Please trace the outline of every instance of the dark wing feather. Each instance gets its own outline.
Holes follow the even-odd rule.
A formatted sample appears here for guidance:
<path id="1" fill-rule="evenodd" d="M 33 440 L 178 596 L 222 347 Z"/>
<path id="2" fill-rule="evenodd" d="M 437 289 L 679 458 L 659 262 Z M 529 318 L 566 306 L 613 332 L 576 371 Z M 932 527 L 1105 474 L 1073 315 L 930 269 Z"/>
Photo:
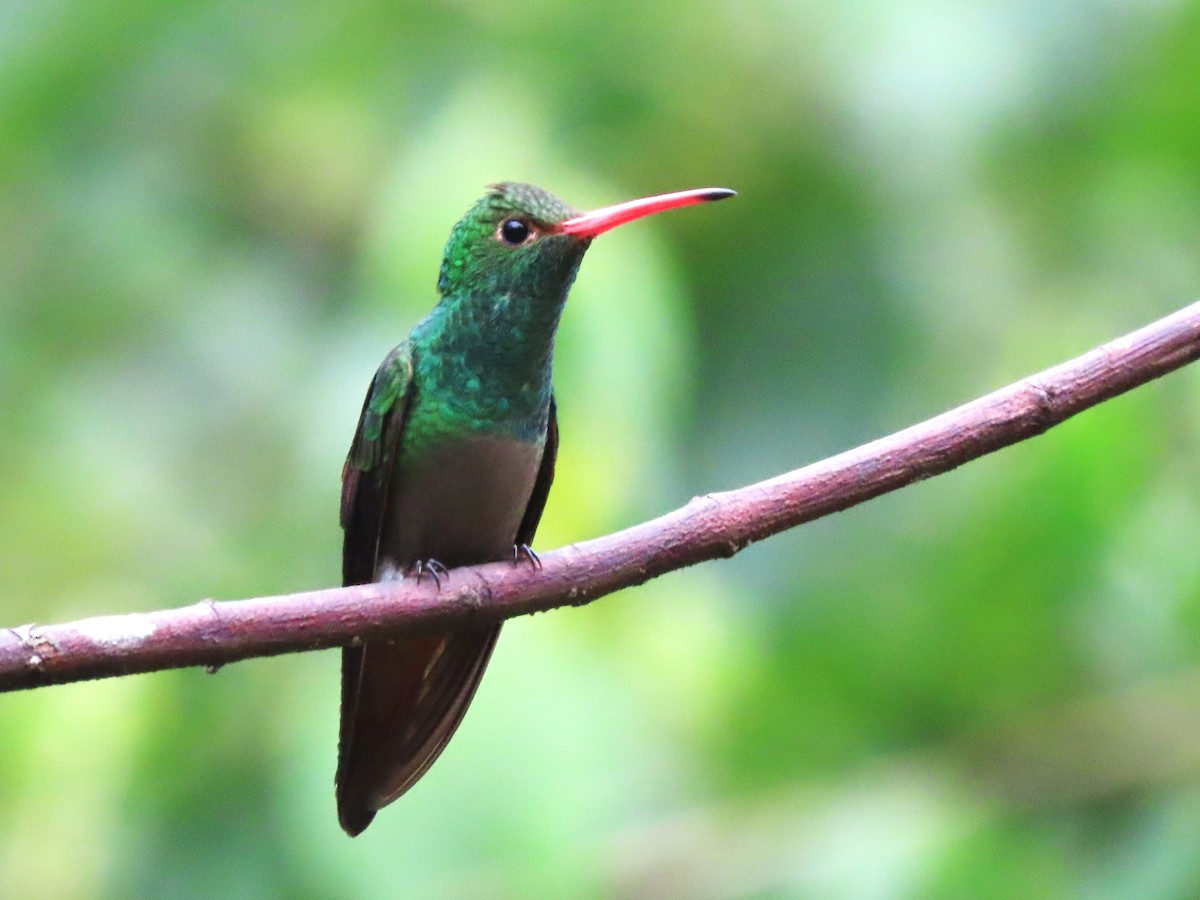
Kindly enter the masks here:
<path id="1" fill-rule="evenodd" d="M 413 360 L 407 340 L 394 348 L 379 367 L 368 390 L 350 451 L 343 468 L 340 519 L 344 532 L 343 555 L 343 584 L 349 585 L 374 582 L 378 542 L 386 506 L 387 490 L 411 400 Z M 363 663 L 364 646 L 344 647 L 342 670 L 342 709 L 339 740 L 339 761 L 337 779 L 339 786 L 344 779 Z M 369 818 L 357 829 L 365 828 Z"/>
<path id="2" fill-rule="evenodd" d="M 456 730 L 480 682 L 500 630 L 499 625 L 444 634 L 407 637 L 391 642 L 370 644 L 362 648 L 362 670 L 371 683 L 360 692 L 355 710 L 354 735 L 370 737 L 353 744 L 353 766 L 344 770 L 339 786 L 339 815 L 343 828 L 353 835 L 359 833 L 373 819 L 375 812 L 407 791 L 434 763 Z M 379 690 L 380 685 L 389 685 L 391 690 Z"/>
<path id="3" fill-rule="evenodd" d="M 352 445 L 344 466 L 340 518 L 344 532 L 343 557 L 343 585 L 372 583 L 375 579 L 377 549 L 385 508 L 388 488 L 411 402 L 413 359 L 409 345 L 406 340 L 391 351 L 377 370 L 366 396 Z"/>
<path id="4" fill-rule="evenodd" d="M 543 454 L 531 496 L 518 531 L 516 541 L 517 545 L 531 545 L 546 504 L 550 488 L 554 478 L 559 436 L 557 423 L 555 399 L 551 396 L 548 415 L 547 432 Z"/>

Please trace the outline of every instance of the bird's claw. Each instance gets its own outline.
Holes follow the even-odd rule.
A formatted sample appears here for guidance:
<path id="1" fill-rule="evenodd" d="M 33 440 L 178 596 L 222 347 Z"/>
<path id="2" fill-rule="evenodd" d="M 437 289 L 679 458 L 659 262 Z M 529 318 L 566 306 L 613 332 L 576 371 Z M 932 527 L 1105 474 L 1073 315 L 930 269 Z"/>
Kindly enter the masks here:
<path id="1" fill-rule="evenodd" d="M 538 570 L 542 569 L 542 563 L 539 555 L 527 544 L 515 544 L 513 548 L 513 556 L 512 560 L 514 565 L 519 564 L 523 559 L 529 562 L 533 569 Z"/>
<path id="2" fill-rule="evenodd" d="M 443 577 L 448 577 L 449 571 L 445 565 L 435 559 L 424 560 L 418 561 L 413 568 L 414 574 L 419 585 L 423 576 L 427 572 L 433 578 L 436 587 L 440 590 Z"/>

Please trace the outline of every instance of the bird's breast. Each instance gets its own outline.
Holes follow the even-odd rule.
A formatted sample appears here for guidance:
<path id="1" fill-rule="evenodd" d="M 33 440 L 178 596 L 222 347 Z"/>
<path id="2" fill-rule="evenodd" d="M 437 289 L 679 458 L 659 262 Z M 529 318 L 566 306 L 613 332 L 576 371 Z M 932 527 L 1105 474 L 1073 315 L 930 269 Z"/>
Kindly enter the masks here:
<path id="1" fill-rule="evenodd" d="M 396 569 L 406 569 L 418 561 L 434 559 L 450 567 L 509 558 L 533 489 L 545 444 L 491 433 L 439 437 L 400 453 L 380 537 L 378 557 L 380 569 L 390 562 Z"/>

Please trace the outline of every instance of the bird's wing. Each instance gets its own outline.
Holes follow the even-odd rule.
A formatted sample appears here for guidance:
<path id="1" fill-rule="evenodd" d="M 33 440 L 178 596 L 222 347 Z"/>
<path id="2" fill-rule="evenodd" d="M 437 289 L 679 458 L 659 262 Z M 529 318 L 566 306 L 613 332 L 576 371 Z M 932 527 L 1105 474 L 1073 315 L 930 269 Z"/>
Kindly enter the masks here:
<path id="1" fill-rule="evenodd" d="M 374 583 L 378 544 L 386 508 L 388 487 L 399 449 L 412 393 L 413 360 L 410 345 L 405 341 L 391 351 L 377 370 L 366 396 L 352 445 L 343 468 L 340 522 L 344 531 L 343 558 L 343 585 Z M 342 709 L 339 739 L 339 760 L 337 777 L 339 792 L 346 776 L 365 647 L 360 645 L 344 647 L 342 670 Z"/>
<path id="2" fill-rule="evenodd" d="M 343 559 L 343 583 L 347 585 L 371 583 L 376 579 L 377 550 L 391 476 L 400 446 L 412 392 L 413 359 L 410 345 L 405 340 L 391 351 L 377 370 L 367 394 L 349 454 L 343 468 L 340 519 L 344 532 Z"/>
<path id="3" fill-rule="evenodd" d="M 550 488 L 554 478 L 559 437 L 556 414 L 556 403 L 551 395 L 547 432 L 543 454 L 531 496 L 518 531 L 516 541 L 517 545 L 531 545 L 545 507 Z"/>

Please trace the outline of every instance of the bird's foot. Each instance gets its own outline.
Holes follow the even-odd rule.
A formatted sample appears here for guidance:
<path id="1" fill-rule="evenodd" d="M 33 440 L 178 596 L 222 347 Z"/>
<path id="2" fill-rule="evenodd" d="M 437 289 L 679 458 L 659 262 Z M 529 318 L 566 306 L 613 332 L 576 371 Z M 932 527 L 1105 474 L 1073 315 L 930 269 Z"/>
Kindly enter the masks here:
<path id="1" fill-rule="evenodd" d="M 433 558 L 426 560 L 420 560 L 416 562 L 411 571 L 415 576 L 419 585 L 423 576 L 427 573 L 432 577 L 436 586 L 440 590 L 443 577 L 448 577 L 449 571 L 445 565 L 439 561 Z"/>
<path id="2" fill-rule="evenodd" d="M 523 560 L 527 561 L 533 569 L 538 570 L 542 569 L 542 563 L 539 555 L 527 544 L 516 544 L 513 548 L 513 554 L 512 561 L 515 566 Z"/>

